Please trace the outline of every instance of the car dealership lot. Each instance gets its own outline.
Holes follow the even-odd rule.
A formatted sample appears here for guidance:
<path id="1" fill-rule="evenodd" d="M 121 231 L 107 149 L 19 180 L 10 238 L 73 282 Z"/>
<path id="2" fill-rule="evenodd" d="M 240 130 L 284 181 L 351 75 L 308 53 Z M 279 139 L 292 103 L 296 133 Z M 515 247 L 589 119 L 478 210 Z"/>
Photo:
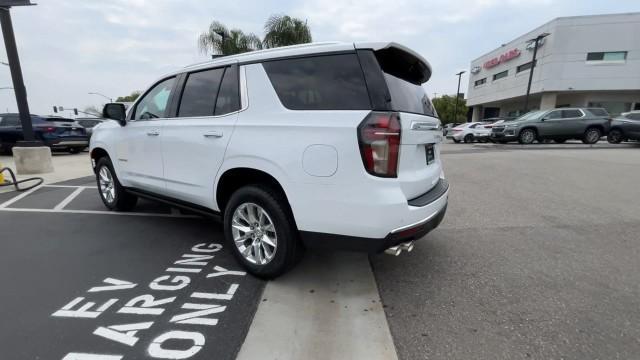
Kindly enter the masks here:
<path id="1" fill-rule="evenodd" d="M 636 195 L 640 173 L 640 146 L 600 144 L 592 147 L 581 144 L 494 145 L 446 144 L 442 149 L 445 171 L 452 186 L 449 209 L 442 226 L 417 243 L 413 252 L 396 257 L 378 254 L 370 258 L 399 359 L 448 358 L 512 359 L 517 358 L 634 358 L 640 351 L 640 260 L 640 213 Z M 289 315 L 284 309 L 296 309 L 290 320 L 278 321 L 275 333 L 282 334 L 298 355 L 306 352 L 300 346 L 335 346 L 328 335 L 352 329 L 348 336 L 334 336 L 343 348 L 331 348 L 332 358 L 344 358 L 357 341 L 368 341 L 358 326 L 370 324 L 378 303 L 368 289 L 366 269 L 354 267 L 359 255 L 308 256 L 299 268 L 270 284 L 272 290 L 263 292 L 266 283 L 238 272 L 240 268 L 224 246 L 219 224 L 152 202 L 141 202 L 133 214 L 117 215 L 105 212 L 90 177 L 41 188 L 16 200 L 16 193 L 0 194 L 0 279 L 5 286 L 0 301 L 3 311 L 0 333 L 3 357 L 21 359 L 45 358 L 60 359 L 71 352 L 122 355 L 124 359 L 149 358 L 169 350 L 198 351 L 191 359 L 234 358 L 242 345 L 258 308 Z M 257 329 L 269 328 L 269 313 L 264 313 Z M 305 306 L 294 306 L 286 301 L 304 301 Z M 327 350 L 308 356 L 322 359 Z M 294 293 L 278 297 L 274 290 Z M 277 349 L 283 355 L 295 352 Z M 89 302 L 96 303 L 79 312 Z"/>
<path id="2" fill-rule="evenodd" d="M 584 146 L 532 145 L 536 151 L 520 146 L 446 144 L 443 150 L 445 168 L 451 187 L 449 211 L 441 227 L 419 242 L 411 254 L 398 257 L 374 256 L 372 263 L 398 354 L 401 359 L 519 359 L 588 359 L 636 358 L 640 350 L 640 209 L 638 202 L 640 171 L 640 145 L 628 145 L 623 148 L 591 148 Z"/>

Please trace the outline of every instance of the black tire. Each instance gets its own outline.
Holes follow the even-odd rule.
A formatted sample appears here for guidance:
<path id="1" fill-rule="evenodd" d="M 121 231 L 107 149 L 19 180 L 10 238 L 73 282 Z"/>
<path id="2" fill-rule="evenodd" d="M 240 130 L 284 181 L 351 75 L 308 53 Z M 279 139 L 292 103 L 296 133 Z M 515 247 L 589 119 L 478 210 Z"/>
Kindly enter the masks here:
<path id="1" fill-rule="evenodd" d="M 534 129 L 528 128 L 527 129 L 523 129 L 520 133 L 518 137 L 518 140 L 520 144 L 532 144 L 537 138 L 537 133 Z"/>
<path id="2" fill-rule="evenodd" d="M 597 143 L 602 135 L 602 133 L 599 129 L 595 127 L 591 127 L 586 130 L 583 136 L 582 142 L 586 144 L 593 144 Z"/>
<path id="3" fill-rule="evenodd" d="M 472 143 L 474 140 L 474 136 L 471 134 L 467 134 L 464 138 L 464 143 Z"/>
<path id="4" fill-rule="evenodd" d="M 498 143 L 501 144 L 508 144 L 508 141 L 503 140 L 499 140 Z"/>
<path id="5" fill-rule="evenodd" d="M 300 259 L 304 251 L 293 216 L 286 199 L 283 194 L 269 187 L 257 184 L 242 187 L 233 193 L 225 208 L 224 215 L 224 232 L 227 243 L 236 258 L 251 274 L 264 279 L 271 279 L 281 275 L 295 266 Z M 275 234 L 276 240 L 273 250 L 273 257 L 267 262 L 263 264 L 256 264 L 257 259 L 251 261 L 242 254 L 238 246 L 244 246 L 249 250 L 246 256 L 257 258 L 256 248 L 251 245 L 257 240 L 248 237 L 237 246 L 234 237 L 232 224 L 236 211 L 242 212 L 242 206 L 256 205 L 266 213 L 265 219 L 272 224 L 274 231 L 260 229 L 260 232 Z M 264 260 L 268 258 L 265 248 L 259 245 L 257 250 Z M 239 231 L 243 236 L 247 236 L 248 232 Z M 243 227 L 245 221 L 240 217 Z"/>
<path id="6" fill-rule="evenodd" d="M 111 210 L 122 211 L 129 211 L 133 209 L 137 202 L 137 196 L 127 192 L 120 183 L 114 170 L 111 160 L 107 157 L 101 157 L 96 164 L 96 180 L 100 197 L 107 208 Z M 111 199 L 105 196 L 102 191 L 105 186 L 105 181 L 101 181 L 101 174 L 103 167 L 112 178 L 113 196 Z"/>
<path id="7" fill-rule="evenodd" d="M 554 142 L 560 144 L 562 144 L 566 142 L 566 139 L 555 139 Z"/>
<path id="8" fill-rule="evenodd" d="M 621 130 L 617 129 L 612 129 L 609 133 L 607 137 L 607 141 L 612 144 L 618 144 L 624 141 L 624 136 Z"/>

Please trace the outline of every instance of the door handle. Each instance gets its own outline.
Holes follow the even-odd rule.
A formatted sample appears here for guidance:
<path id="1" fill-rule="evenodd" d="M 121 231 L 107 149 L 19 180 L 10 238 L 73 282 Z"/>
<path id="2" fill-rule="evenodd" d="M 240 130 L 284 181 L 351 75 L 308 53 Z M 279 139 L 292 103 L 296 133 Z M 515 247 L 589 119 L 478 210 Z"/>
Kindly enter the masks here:
<path id="1" fill-rule="evenodd" d="M 221 131 L 210 131 L 203 134 L 203 136 L 207 138 L 219 138 L 223 137 L 223 132 Z"/>
<path id="2" fill-rule="evenodd" d="M 160 134 L 158 130 L 153 130 L 146 133 L 148 134 L 146 135 L 151 136 L 159 136 Z"/>

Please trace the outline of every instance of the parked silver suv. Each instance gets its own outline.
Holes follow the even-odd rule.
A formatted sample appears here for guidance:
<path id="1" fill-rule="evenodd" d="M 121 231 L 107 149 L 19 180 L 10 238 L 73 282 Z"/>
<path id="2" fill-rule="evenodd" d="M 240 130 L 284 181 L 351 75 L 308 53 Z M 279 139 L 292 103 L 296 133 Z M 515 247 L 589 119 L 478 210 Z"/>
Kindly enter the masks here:
<path id="1" fill-rule="evenodd" d="M 532 111 L 512 121 L 501 124 L 492 128 L 491 139 L 497 142 L 504 143 L 517 140 L 520 144 L 530 144 L 535 141 L 552 140 L 558 143 L 562 143 L 570 139 L 582 140 L 584 144 L 593 144 L 598 142 L 601 137 L 609 132 L 611 120 L 607 111 L 601 108 L 560 108 L 562 109 L 542 110 Z"/>

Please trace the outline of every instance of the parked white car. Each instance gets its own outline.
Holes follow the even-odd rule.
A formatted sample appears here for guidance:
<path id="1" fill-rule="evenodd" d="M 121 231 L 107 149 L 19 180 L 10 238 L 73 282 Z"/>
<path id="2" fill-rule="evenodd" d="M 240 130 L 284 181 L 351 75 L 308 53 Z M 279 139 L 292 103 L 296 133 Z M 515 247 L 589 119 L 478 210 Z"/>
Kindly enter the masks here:
<path id="1" fill-rule="evenodd" d="M 479 132 L 476 132 L 476 128 L 483 123 L 479 122 L 471 122 L 469 123 L 465 123 L 455 127 L 447 133 L 447 138 L 452 139 L 456 143 L 460 143 L 462 140 L 466 143 L 470 143 L 476 140 L 475 136 L 483 130 L 479 129 L 478 128 Z"/>
<path id="2" fill-rule="evenodd" d="M 440 155 L 442 127 L 422 86 L 431 76 L 431 67 L 421 55 L 397 43 L 324 43 L 293 46 L 224 57 L 165 75 L 144 92 L 126 114 L 122 104 L 106 104 L 103 115 L 114 120 L 97 127 L 91 140 L 91 153 L 100 195 L 107 208 L 122 211 L 132 210 L 138 196 L 156 199 L 223 219 L 225 237 L 236 258 L 250 273 L 267 278 L 278 276 L 296 264 L 304 248 L 327 248 L 396 253 L 413 248 L 413 242 L 439 225 L 446 211 L 449 187 L 443 173 Z"/>

